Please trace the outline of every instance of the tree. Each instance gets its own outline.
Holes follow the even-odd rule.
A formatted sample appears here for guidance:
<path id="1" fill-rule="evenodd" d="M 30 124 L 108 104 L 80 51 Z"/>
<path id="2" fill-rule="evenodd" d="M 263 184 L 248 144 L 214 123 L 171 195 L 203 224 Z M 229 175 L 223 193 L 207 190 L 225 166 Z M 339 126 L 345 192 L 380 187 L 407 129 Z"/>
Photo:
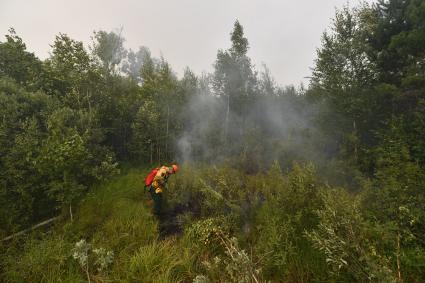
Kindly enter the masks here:
<path id="1" fill-rule="evenodd" d="M 371 24 L 368 16 L 370 9 L 367 5 L 353 10 L 346 6 L 341 10 L 337 10 L 330 32 L 325 32 L 322 37 L 322 47 L 318 49 L 316 63 L 313 72 L 312 84 L 320 88 L 333 95 L 338 95 L 339 91 L 347 92 L 353 89 L 366 87 L 371 85 L 376 80 L 375 67 L 369 58 L 366 52 L 368 50 L 365 44 L 365 35 L 364 30 Z"/>
<path id="2" fill-rule="evenodd" d="M 6 37 L 6 42 L 0 42 L 0 76 L 2 77 L 6 76 L 12 78 L 17 82 L 31 88 L 33 90 L 38 88 L 37 80 L 38 80 L 41 73 L 41 61 L 36 58 L 33 53 L 31 53 L 26 50 L 26 46 L 22 39 L 18 36 L 13 28 L 9 28 L 9 33 Z"/>
<path id="3" fill-rule="evenodd" d="M 54 43 L 52 46 L 52 55 L 45 63 L 46 76 L 47 76 L 44 88 L 49 93 L 53 93 L 63 98 L 73 92 L 78 94 L 77 101 L 77 105 L 82 102 L 81 96 L 86 96 L 90 84 L 96 83 L 96 70 L 92 61 L 85 49 L 82 42 L 76 41 L 65 34 L 59 34 L 55 39 Z M 75 101 L 71 101 L 70 105 L 76 105 Z"/>
<path id="4" fill-rule="evenodd" d="M 227 51 L 219 50 L 217 54 L 217 58 L 214 67 L 214 74 L 212 83 L 215 93 L 227 100 L 227 106 L 225 112 L 224 139 L 227 143 L 228 139 L 232 113 L 243 116 L 245 112 L 249 98 L 255 94 L 256 86 L 256 74 L 253 72 L 250 58 L 246 55 L 249 47 L 247 38 L 244 37 L 243 28 L 239 21 L 236 21 L 231 36 L 232 47 Z"/>
<path id="5" fill-rule="evenodd" d="M 141 72 L 142 66 L 147 58 L 151 58 L 150 51 L 147 47 L 140 47 L 138 51 L 136 52 L 130 49 L 127 54 L 127 58 L 124 62 L 122 68 L 123 72 L 129 76 L 129 77 L 135 81 L 140 84 L 142 81 Z"/>
<path id="6" fill-rule="evenodd" d="M 160 134 L 157 124 L 159 120 L 159 116 L 160 114 L 154 101 L 146 99 L 143 104 L 139 109 L 131 125 L 132 133 L 132 137 L 130 146 L 130 150 L 132 154 L 134 160 L 142 160 L 149 161 L 151 164 L 154 163 L 155 150 L 157 149 L 158 145 L 155 146 L 156 142 L 155 137 Z"/>
<path id="7" fill-rule="evenodd" d="M 62 107 L 54 111 L 49 117 L 47 121 L 47 137 L 43 141 L 40 148 L 40 153 L 36 160 L 38 173 L 44 178 L 46 185 L 46 192 L 50 198 L 54 200 L 61 210 L 69 209 L 70 216 L 72 221 L 72 206 L 73 202 L 79 199 L 95 181 L 105 179 L 115 174 L 117 165 L 114 161 L 113 156 L 107 149 L 101 146 L 99 141 L 94 139 L 92 129 L 87 129 L 83 126 L 87 120 L 86 113 L 66 107 Z"/>
<path id="8" fill-rule="evenodd" d="M 376 223 L 380 239 L 380 249 L 386 254 L 388 258 L 392 258 L 392 262 L 400 283 L 404 279 L 409 282 L 417 281 L 419 277 L 424 275 L 420 267 L 423 263 L 422 253 L 425 247 L 422 234 L 425 223 L 425 208 L 424 204 L 425 196 L 423 188 L 425 184 L 425 175 L 423 169 L 411 157 L 402 124 L 403 120 L 394 118 L 386 130 L 383 130 L 380 134 L 382 141 L 372 152 L 376 157 L 376 168 L 373 180 L 363 193 L 362 198 L 365 214 L 372 223 Z"/>
<path id="9" fill-rule="evenodd" d="M 368 37 L 368 41 L 372 47 L 369 53 L 372 60 L 376 62 L 379 72 L 380 81 L 387 83 L 399 85 L 403 76 L 403 69 L 406 64 L 406 57 L 401 54 L 397 49 L 392 46 L 392 41 L 398 34 L 403 33 L 408 30 L 411 25 L 406 17 L 407 8 L 412 1 L 400 0 L 380 0 L 374 8 L 375 19 L 376 22 Z"/>
<path id="10" fill-rule="evenodd" d="M 92 53 L 98 58 L 99 62 L 102 67 L 105 74 L 116 74 L 119 70 L 118 66 L 124 58 L 127 52 L 123 45 L 125 39 L 121 36 L 122 28 L 118 34 L 114 32 L 98 31 L 94 33 L 93 40 Z"/>
<path id="11" fill-rule="evenodd" d="M 266 65 L 265 64 L 263 65 L 264 71 L 260 73 L 261 78 L 259 81 L 259 90 L 262 95 L 267 96 L 272 96 L 276 94 L 277 90 L 276 82 L 272 76 L 270 71 Z"/>
<path id="12" fill-rule="evenodd" d="M 42 93 L 32 93 L 27 91 L 21 86 L 11 79 L 3 78 L 0 81 L 0 124 L 0 194 L 1 210 L 0 225 L 2 230 L 0 234 L 14 231 L 49 214 L 49 200 L 44 191 L 44 179 L 37 173 L 36 160 L 40 153 L 41 143 L 46 136 L 45 129 L 46 125 L 45 120 L 52 110 L 56 106 L 55 99 Z"/>

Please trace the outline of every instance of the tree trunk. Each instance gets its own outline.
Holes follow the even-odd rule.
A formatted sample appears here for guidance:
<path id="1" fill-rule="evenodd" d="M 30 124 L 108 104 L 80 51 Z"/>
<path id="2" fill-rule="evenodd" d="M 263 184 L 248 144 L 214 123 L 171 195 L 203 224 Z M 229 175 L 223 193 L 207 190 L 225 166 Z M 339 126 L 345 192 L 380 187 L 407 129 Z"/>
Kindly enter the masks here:
<path id="1" fill-rule="evenodd" d="M 70 201 L 69 207 L 70 219 L 72 223 L 73 221 L 73 217 L 72 208 L 72 204 Z"/>
<path id="2" fill-rule="evenodd" d="M 150 145 L 150 164 L 153 164 L 153 143 L 151 140 Z"/>
<path id="3" fill-rule="evenodd" d="M 165 145 L 165 159 L 169 158 L 168 157 L 168 141 L 169 125 L 169 106 L 167 103 L 167 113 L 166 128 Z"/>
<path id="4" fill-rule="evenodd" d="M 401 251 L 400 244 L 400 234 L 398 231 L 397 238 L 397 255 L 396 253 L 397 261 L 397 269 L 398 281 L 399 283 L 403 283 L 403 280 L 401 274 L 401 268 L 400 255 Z"/>
<path id="5" fill-rule="evenodd" d="M 227 107 L 225 121 L 225 125 L 224 140 L 225 144 L 227 142 L 228 128 L 229 119 L 230 109 L 230 95 L 227 95 Z"/>
<path id="6" fill-rule="evenodd" d="M 354 155 L 356 162 L 358 159 L 358 145 L 357 136 L 356 123 L 354 119 L 353 121 L 353 126 L 354 136 L 355 134 L 354 139 Z"/>
<path id="7" fill-rule="evenodd" d="M 89 125 L 91 128 L 92 120 L 92 110 L 90 100 L 89 92 L 88 89 L 86 93 L 88 105 L 89 111 Z"/>
<path id="8" fill-rule="evenodd" d="M 160 143 L 158 138 L 157 143 L 157 163 L 160 164 Z"/>

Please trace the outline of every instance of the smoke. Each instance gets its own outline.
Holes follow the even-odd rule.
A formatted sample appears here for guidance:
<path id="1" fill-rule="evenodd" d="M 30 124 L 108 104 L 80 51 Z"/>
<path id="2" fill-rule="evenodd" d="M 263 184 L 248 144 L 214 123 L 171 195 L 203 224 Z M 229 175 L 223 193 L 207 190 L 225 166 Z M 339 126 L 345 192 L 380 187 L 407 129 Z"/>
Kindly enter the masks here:
<path id="1" fill-rule="evenodd" d="M 199 93 L 192 96 L 184 109 L 186 109 L 184 114 L 185 130 L 182 136 L 178 139 L 177 144 L 179 160 L 183 162 L 204 161 L 208 160 L 216 162 L 225 158 L 220 152 L 220 148 L 222 147 L 224 115 L 225 110 L 225 106 L 221 98 L 210 94 Z"/>
<path id="2" fill-rule="evenodd" d="M 177 142 L 178 158 L 179 162 L 203 162 L 216 164 L 231 160 L 241 163 L 255 171 L 268 166 L 276 159 L 284 166 L 291 166 L 293 161 L 311 161 L 318 162 L 324 159 L 323 152 L 323 136 L 315 125 L 314 120 L 319 110 L 319 106 L 308 103 L 306 98 L 301 91 L 297 91 L 292 87 L 286 88 L 277 88 L 273 94 L 265 94 L 260 90 L 251 97 L 243 97 L 231 98 L 229 111 L 227 115 L 227 96 L 201 93 L 192 96 L 187 103 L 184 114 L 185 130 Z"/>

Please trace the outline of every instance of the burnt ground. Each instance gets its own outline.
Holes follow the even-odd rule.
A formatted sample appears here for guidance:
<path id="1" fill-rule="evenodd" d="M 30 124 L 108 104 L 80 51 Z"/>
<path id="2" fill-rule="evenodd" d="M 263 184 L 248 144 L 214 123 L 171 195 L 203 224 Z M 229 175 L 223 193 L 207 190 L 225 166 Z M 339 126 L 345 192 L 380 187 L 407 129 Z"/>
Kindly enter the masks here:
<path id="1" fill-rule="evenodd" d="M 181 235 L 183 231 L 183 227 L 184 223 L 180 216 L 186 214 L 190 214 L 195 217 L 199 214 L 199 210 L 196 205 L 193 205 L 189 202 L 184 204 L 176 204 L 172 207 L 167 207 L 161 214 L 158 218 L 159 224 L 158 230 L 160 238 L 164 238 L 172 236 Z"/>

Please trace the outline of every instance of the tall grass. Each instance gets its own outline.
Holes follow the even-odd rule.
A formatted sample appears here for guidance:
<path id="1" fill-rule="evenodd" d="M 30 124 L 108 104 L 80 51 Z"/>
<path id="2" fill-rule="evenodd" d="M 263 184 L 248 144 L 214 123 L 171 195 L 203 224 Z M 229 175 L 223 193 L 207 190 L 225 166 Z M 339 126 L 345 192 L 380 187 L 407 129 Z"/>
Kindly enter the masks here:
<path id="1" fill-rule="evenodd" d="M 58 282 L 59 277 L 64 282 L 84 282 L 84 278 L 78 273 L 78 266 L 74 265 L 70 258 L 70 251 L 73 245 L 60 236 L 51 236 L 41 239 L 29 239 L 25 244 L 23 248 L 24 252 L 20 253 L 16 250 L 8 252 L 2 259 L 2 263 L 3 273 L 0 278 L 0 282 Z"/>
<path id="2" fill-rule="evenodd" d="M 131 282 L 190 282 L 194 276 L 195 272 L 193 268 L 195 257 L 188 249 L 184 249 L 174 237 L 166 240 L 153 242 L 152 244 L 140 247 L 135 254 L 131 257 L 128 272 L 128 280 Z"/>
<path id="3" fill-rule="evenodd" d="M 96 270 L 92 270 L 93 279 L 106 278 L 119 279 L 126 276 L 127 265 L 132 257 L 141 247 L 155 243 L 157 236 L 157 223 L 150 211 L 147 196 L 144 192 L 143 184 L 144 170 L 132 170 L 107 183 L 94 188 L 80 204 L 73 222 L 67 221 L 60 223 L 48 233 L 30 235 L 22 248 L 18 242 L 15 247 L 9 243 L 1 248 L 6 253 L 1 259 L 1 269 L 0 282 L 84 282 L 85 278 L 72 258 L 71 253 L 74 244 L 81 239 L 85 239 L 96 247 L 102 247 L 115 252 L 115 259 L 112 268 L 105 274 L 97 274 Z"/>

